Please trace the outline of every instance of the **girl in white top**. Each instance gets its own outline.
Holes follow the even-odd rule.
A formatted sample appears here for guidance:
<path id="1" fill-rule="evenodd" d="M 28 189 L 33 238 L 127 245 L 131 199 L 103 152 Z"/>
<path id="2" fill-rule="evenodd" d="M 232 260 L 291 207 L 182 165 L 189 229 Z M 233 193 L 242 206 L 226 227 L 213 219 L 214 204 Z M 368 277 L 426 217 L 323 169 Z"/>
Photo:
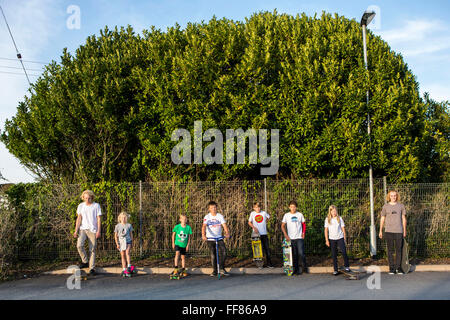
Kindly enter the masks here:
<path id="1" fill-rule="evenodd" d="M 335 275 L 339 274 L 337 261 L 338 247 L 341 251 L 344 259 L 345 270 L 349 272 L 350 271 L 348 257 L 346 251 L 346 237 L 344 220 L 338 214 L 337 207 L 334 205 L 330 205 L 328 211 L 328 215 L 325 221 L 324 226 L 324 230 L 326 245 L 331 248 L 333 261 L 334 272 L 332 273 Z"/>

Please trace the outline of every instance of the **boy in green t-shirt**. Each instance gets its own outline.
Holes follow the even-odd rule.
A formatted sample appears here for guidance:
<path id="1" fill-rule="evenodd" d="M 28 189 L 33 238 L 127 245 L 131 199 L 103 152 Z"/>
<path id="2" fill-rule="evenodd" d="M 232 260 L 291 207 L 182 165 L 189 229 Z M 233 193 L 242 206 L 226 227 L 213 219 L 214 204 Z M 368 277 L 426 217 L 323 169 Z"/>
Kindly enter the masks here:
<path id="1" fill-rule="evenodd" d="M 187 276 L 187 273 L 185 271 L 185 255 L 189 248 L 190 238 L 192 231 L 191 227 L 187 223 L 187 219 L 186 215 L 182 214 L 180 216 L 180 224 L 178 224 L 174 227 L 172 235 L 172 247 L 176 252 L 174 262 L 174 270 L 172 274 L 176 274 L 179 273 L 183 276 Z M 182 268 L 180 271 L 178 268 L 178 263 L 181 254 L 181 262 Z"/>

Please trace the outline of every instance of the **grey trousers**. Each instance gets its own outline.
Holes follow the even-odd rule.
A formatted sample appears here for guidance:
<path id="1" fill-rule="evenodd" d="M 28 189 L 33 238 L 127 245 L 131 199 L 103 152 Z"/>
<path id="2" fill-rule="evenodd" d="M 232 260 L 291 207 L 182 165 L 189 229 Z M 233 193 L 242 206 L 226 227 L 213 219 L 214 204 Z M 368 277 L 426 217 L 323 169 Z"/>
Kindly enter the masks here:
<path id="1" fill-rule="evenodd" d="M 86 239 L 88 240 L 89 248 L 89 252 L 90 256 L 89 261 L 89 269 L 94 269 L 95 267 L 95 260 L 97 240 L 96 237 L 96 233 L 92 232 L 88 230 L 80 230 L 80 231 L 77 242 L 77 248 L 80 256 L 83 263 L 87 263 L 88 262 L 88 258 L 86 253 L 84 244 L 85 244 Z"/>

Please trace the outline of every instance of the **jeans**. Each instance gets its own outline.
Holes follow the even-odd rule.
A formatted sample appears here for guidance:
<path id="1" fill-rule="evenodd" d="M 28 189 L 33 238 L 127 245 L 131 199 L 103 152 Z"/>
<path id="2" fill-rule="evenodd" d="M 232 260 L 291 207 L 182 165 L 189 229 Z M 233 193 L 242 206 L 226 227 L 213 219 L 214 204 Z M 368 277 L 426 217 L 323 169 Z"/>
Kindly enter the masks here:
<path id="1" fill-rule="evenodd" d="M 343 238 L 336 240 L 329 239 L 330 245 L 330 246 L 332 253 L 334 271 L 338 271 L 338 264 L 337 262 L 338 246 L 343 256 L 344 261 L 344 265 L 347 269 L 349 267 L 349 263 L 348 256 L 347 257 L 345 242 Z"/>
<path id="2" fill-rule="evenodd" d="M 272 265 L 271 259 L 270 257 L 270 253 L 268 237 L 267 235 L 260 235 L 260 236 L 262 247 L 263 252 L 266 258 L 267 263 L 268 265 Z"/>
<path id="3" fill-rule="evenodd" d="M 97 241 L 96 237 L 96 233 L 92 232 L 88 230 L 80 230 L 79 235 L 77 241 L 77 248 L 80 256 L 83 263 L 87 263 L 88 259 L 84 246 L 85 241 L 88 240 L 90 257 L 89 262 L 89 268 L 94 270 L 95 266 L 96 250 Z"/>
<path id="4" fill-rule="evenodd" d="M 226 248 L 223 240 L 219 240 L 218 242 L 219 256 L 219 268 L 223 270 L 224 268 L 226 256 Z M 217 268 L 216 249 L 216 242 L 214 241 L 207 241 L 210 252 L 212 266 L 214 270 L 214 272 L 218 272 Z"/>
<path id="5" fill-rule="evenodd" d="M 298 274 L 299 270 L 299 257 L 301 258 L 303 266 L 303 269 L 307 267 L 306 261 L 306 257 L 304 253 L 304 239 L 291 239 L 292 252 L 293 258 L 293 272 Z"/>
<path id="6" fill-rule="evenodd" d="M 400 268 L 401 264 L 402 254 L 403 238 L 403 234 L 401 233 L 393 233 L 385 232 L 385 236 L 387 244 L 388 262 L 390 271 L 394 271 Z M 395 254 L 395 261 L 394 258 L 394 252 Z"/>

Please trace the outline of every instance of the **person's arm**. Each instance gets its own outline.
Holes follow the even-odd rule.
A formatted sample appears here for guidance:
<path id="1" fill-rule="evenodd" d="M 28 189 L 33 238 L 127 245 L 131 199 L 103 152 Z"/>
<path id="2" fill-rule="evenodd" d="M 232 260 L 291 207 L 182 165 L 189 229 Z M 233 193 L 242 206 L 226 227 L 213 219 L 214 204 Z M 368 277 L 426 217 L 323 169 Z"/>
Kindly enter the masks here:
<path id="1" fill-rule="evenodd" d="M 403 236 L 405 239 L 406 235 L 406 230 L 407 222 L 406 215 L 402 215 L 402 219 L 403 231 Z"/>
<path id="2" fill-rule="evenodd" d="M 101 233 L 101 217 L 99 214 L 97 217 L 97 223 L 98 229 L 96 235 L 97 240 L 99 237 L 100 239 Z"/>
<path id="3" fill-rule="evenodd" d="M 225 232 L 225 236 L 227 239 L 230 238 L 230 234 L 226 223 L 223 223 L 222 226 L 223 227 Z"/>
<path id="4" fill-rule="evenodd" d="M 175 237 L 176 233 L 174 232 L 172 232 L 172 249 L 175 249 Z"/>
<path id="5" fill-rule="evenodd" d="M 76 222 L 75 230 L 73 235 L 76 239 L 78 235 L 78 231 L 80 227 L 82 221 L 82 217 L 81 214 L 78 214 Z"/>
<path id="6" fill-rule="evenodd" d="M 291 240 L 288 235 L 286 231 L 286 223 L 284 222 L 282 222 L 281 228 L 286 240 L 289 241 Z"/>
<path id="7" fill-rule="evenodd" d="M 186 253 L 189 249 L 189 247 L 191 238 L 191 234 L 188 234 L 188 241 L 186 247 Z"/>
<path id="8" fill-rule="evenodd" d="M 346 234 L 345 227 L 341 227 L 343 233 L 344 239 L 345 244 L 346 242 Z"/>
<path id="9" fill-rule="evenodd" d="M 115 232 L 114 235 L 114 237 L 117 249 L 120 250 L 120 245 L 119 247 L 117 232 Z"/>
<path id="10" fill-rule="evenodd" d="M 328 237 L 328 227 L 325 227 L 324 230 L 324 234 L 326 242 L 326 244 L 329 248 L 330 245 Z"/>
<path id="11" fill-rule="evenodd" d="M 206 234 L 206 224 L 203 224 L 202 227 L 202 239 L 203 241 L 207 241 Z"/>
<path id="12" fill-rule="evenodd" d="M 248 223 L 250 227 L 254 230 L 255 233 L 259 234 L 258 229 L 255 227 L 254 226 L 250 220 Z"/>
<path id="13" fill-rule="evenodd" d="M 383 236 L 383 233 L 382 233 L 385 221 L 385 216 L 381 216 L 380 222 L 380 226 L 379 237 L 381 240 Z"/>

